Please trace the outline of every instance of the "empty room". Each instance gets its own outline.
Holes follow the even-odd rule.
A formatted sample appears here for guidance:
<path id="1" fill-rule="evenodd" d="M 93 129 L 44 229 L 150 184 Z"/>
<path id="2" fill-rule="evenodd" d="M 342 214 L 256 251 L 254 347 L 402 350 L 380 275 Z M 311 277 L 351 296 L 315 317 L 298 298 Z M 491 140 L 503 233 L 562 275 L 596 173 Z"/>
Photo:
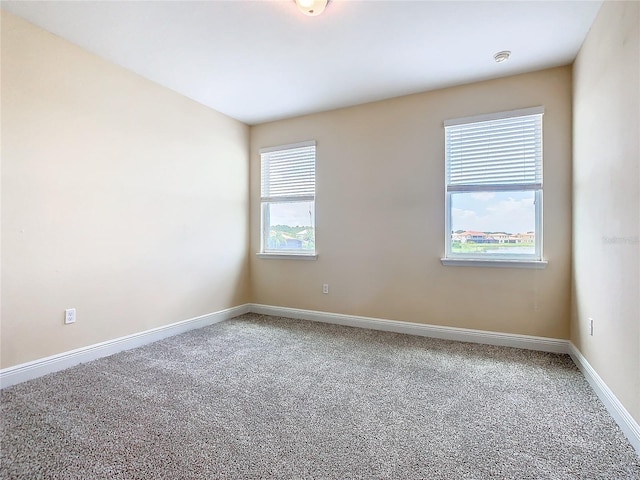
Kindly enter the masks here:
<path id="1" fill-rule="evenodd" d="M 194 1 L 1 1 L 0 479 L 640 479 L 640 1 L 549 1 L 258 0 Z"/>

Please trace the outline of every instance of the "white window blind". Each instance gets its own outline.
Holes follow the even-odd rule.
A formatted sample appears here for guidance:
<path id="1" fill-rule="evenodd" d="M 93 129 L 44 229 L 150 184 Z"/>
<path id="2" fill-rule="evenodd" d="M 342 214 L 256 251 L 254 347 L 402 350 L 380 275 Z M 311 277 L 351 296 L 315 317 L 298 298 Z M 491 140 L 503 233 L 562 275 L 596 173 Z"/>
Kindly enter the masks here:
<path id="1" fill-rule="evenodd" d="M 446 173 L 447 191 L 514 190 L 537 190 L 542 188 L 542 109 L 528 109 L 536 113 L 525 115 L 479 121 L 469 121 L 465 119 L 445 123 Z"/>
<path id="2" fill-rule="evenodd" d="M 315 161 L 316 149 L 315 140 L 294 145 L 263 149 L 261 149 L 261 202 L 280 202 L 313 200 L 315 196 Z"/>

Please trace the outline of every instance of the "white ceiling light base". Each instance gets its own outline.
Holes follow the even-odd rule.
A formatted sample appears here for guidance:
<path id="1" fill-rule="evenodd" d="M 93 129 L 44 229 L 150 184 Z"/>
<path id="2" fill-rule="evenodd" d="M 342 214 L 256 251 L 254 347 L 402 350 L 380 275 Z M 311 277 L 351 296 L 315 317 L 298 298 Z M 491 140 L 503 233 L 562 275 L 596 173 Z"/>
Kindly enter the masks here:
<path id="1" fill-rule="evenodd" d="M 309 16 L 316 16 L 321 14 L 324 10 L 329 0 L 295 0 L 295 2 L 303 13 Z"/>

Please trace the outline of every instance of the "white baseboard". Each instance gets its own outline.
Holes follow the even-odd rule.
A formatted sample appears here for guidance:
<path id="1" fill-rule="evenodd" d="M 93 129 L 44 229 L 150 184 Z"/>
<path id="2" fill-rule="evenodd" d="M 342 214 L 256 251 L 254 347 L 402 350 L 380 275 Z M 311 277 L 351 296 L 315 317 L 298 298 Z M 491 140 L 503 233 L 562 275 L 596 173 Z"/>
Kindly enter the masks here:
<path id="1" fill-rule="evenodd" d="M 611 415 L 637 452 L 640 456 L 640 426 L 625 408 L 601 378 L 574 344 L 570 342 L 569 347 L 569 353 L 574 362 L 580 370 L 585 378 Z"/>
<path id="2" fill-rule="evenodd" d="M 510 347 L 565 354 L 569 352 L 569 342 L 565 340 L 542 337 L 449 327 L 374 318 L 316 311 L 256 304 L 249 304 L 249 310 L 255 313 L 336 324 L 385 331 L 443 339 L 467 342 Z"/>
<path id="3" fill-rule="evenodd" d="M 77 349 L 0 370 L 0 388 L 4 388 L 71 367 L 78 364 L 88 362 L 126 350 L 138 347 L 175 335 L 223 321 L 248 312 L 248 304 L 243 305 L 208 314 L 152 329 Z"/>
<path id="4" fill-rule="evenodd" d="M 248 312 L 363 328 L 458 341 L 519 348 L 556 353 L 568 353 L 635 449 L 640 455 L 640 427 L 576 347 L 570 341 L 550 338 L 415 323 L 325 312 L 257 304 L 242 305 L 96 344 L 0 370 L 0 388 L 4 388 L 80 364 L 144 345 L 172 336 L 233 318 Z"/>

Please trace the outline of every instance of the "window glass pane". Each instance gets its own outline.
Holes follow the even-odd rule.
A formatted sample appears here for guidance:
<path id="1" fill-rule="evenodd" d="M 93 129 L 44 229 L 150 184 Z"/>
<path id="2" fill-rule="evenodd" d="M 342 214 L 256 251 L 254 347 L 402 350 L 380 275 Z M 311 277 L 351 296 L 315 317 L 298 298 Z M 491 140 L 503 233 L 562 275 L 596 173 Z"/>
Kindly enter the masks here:
<path id="1" fill-rule="evenodd" d="M 515 191 L 501 192 L 480 191 L 476 192 L 451 193 L 451 252 L 455 254 L 465 254 L 479 256 L 495 254 L 506 255 L 535 255 L 535 230 L 536 220 L 534 191 Z"/>
<path id="2" fill-rule="evenodd" d="M 305 201 L 301 202 L 267 203 L 263 206 L 267 211 L 265 217 L 268 222 L 268 237 L 266 240 L 266 248 L 269 250 L 288 250 L 315 251 L 315 227 L 314 223 L 315 215 L 315 207 L 314 202 Z"/>

